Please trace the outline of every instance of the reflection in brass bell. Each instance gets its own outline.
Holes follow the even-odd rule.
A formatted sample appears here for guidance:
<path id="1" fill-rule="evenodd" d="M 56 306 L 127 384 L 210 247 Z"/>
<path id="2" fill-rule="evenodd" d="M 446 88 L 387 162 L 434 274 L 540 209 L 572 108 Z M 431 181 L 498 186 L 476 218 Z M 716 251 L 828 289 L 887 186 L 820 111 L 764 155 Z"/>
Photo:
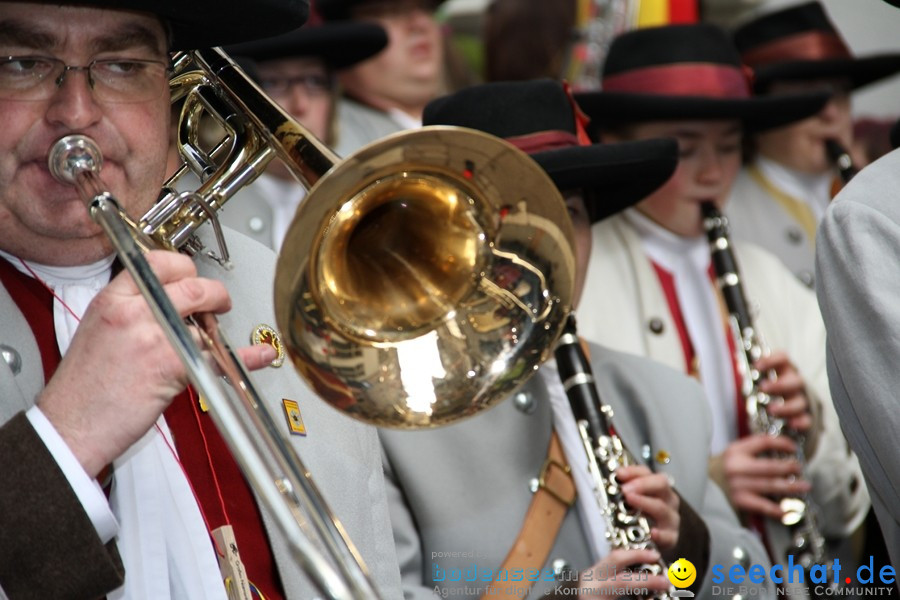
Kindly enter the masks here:
<path id="1" fill-rule="evenodd" d="M 437 126 L 394 135 L 358 151 L 353 157 L 332 167 L 309 192 L 288 229 L 276 269 L 275 314 L 287 352 L 298 370 L 321 398 L 352 417 L 380 426 L 415 429 L 444 425 L 493 405 L 517 389 L 549 355 L 571 309 L 575 267 L 572 226 L 558 189 L 530 157 L 499 138 L 475 130 Z"/>

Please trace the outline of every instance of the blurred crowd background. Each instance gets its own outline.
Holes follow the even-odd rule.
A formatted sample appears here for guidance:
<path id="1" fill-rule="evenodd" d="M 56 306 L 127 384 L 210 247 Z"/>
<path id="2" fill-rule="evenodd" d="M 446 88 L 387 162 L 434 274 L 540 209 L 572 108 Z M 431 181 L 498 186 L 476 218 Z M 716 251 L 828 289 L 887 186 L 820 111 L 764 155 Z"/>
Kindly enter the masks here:
<path id="1" fill-rule="evenodd" d="M 672 23 L 711 22 L 728 29 L 758 13 L 801 3 L 796 0 L 448 0 L 439 5 L 435 16 L 442 26 L 448 43 L 448 88 L 454 89 L 478 82 L 508 79 L 526 79 L 542 76 L 569 79 L 576 87 L 592 88 L 595 82 L 583 76 L 588 66 L 576 64 L 592 34 L 603 28 L 602 36 L 612 36 L 617 28 L 632 28 Z M 855 56 L 900 51 L 900 12 L 880 0 L 821 0 Z M 890 150 L 889 131 L 900 116 L 900 78 L 888 78 L 853 94 L 854 131 L 858 150 L 870 161 Z M 602 23 L 594 17 L 605 10 L 616 15 L 616 24 Z M 622 17 L 623 12 L 629 12 L 627 25 Z"/>

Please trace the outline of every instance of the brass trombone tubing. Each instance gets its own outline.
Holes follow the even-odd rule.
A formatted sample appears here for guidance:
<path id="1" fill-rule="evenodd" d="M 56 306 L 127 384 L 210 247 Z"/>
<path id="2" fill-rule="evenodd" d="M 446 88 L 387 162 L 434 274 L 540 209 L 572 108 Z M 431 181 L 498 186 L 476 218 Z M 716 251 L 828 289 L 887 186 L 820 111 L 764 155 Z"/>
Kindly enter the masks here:
<path id="1" fill-rule="evenodd" d="M 66 144 L 88 144 L 97 154 L 97 160 L 84 161 L 84 148 L 78 149 L 80 160 L 67 161 L 68 181 L 78 189 L 93 219 L 104 229 L 125 268 L 131 275 L 164 332 L 185 366 L 190 381 L 209 403 L 211 416 L 247 478 L 274 519 L 304 571 L 320 592 L 333 599 L 367 599 L 379 597 L 357 553 L 345 535 L 342 527 L 331 512 L 299 457 L 284 439 L 251 382 L 246 371 L 219 329 L 213 314 L 201 314 L 191 317 L 205 345 L 223 374 L 230 380 L 235 396 L 229 395 L 218 374 L 207 361 L 146 260 L 142 248 L 136 241 L 131 222 L 94 172 L 101 159 L 92 141 L 84 136 L 68 136 L 55 144 L 50 154 L 51 171 L 55 174 L 54 161 L 59 162 L 59 152 L 67 152 Z M 302 521 L 307 518 L 337 566 L 337 571 L 315 546 L 307 534 L 308 524 Z"/>

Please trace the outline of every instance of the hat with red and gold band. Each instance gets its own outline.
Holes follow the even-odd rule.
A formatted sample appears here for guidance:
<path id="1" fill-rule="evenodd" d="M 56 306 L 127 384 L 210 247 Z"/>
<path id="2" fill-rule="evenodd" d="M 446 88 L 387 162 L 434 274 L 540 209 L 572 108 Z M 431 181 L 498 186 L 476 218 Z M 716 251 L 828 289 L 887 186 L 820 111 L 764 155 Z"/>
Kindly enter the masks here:
<path id="1" fill-rule="evenodd" d="M 747 131 L 759 131 L 787 124 L 815 114 L 823 107 L 829 95 L 822 93 L 815 93 L 762 97 L 753 96 L 752 87 L 753 73 L 742 64 L 737 52 L 724 30 L 709 24 L 665 26 L 635 30 L 621 35 L 612 42 L 601 72 L 601 91 L 576 94 L 576 100 L 591 119 L 593 128 L 603 128 L 623 124 L 665 120 L 710 120 L 739 119 Z"/>
<path id="2" fill-rule="evenodd" d="M 900 54 L 894 53 L 858 57 L 854 56 L 819 2 L 809 2 L 760 16 L 738 27 L 732 36 L 744 63 L 753 68 L 756 76 L 754 84 L 757 90 L 762 91 L 773 81 L 790 81 L 820 79 L 846 79 L 854 89 L 900 72 Z"/>

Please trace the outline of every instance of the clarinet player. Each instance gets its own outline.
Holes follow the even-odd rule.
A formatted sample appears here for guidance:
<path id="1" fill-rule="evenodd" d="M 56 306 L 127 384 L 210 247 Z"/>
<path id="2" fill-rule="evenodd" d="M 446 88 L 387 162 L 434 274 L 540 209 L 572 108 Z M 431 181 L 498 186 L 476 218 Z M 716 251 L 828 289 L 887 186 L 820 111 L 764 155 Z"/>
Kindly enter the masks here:
<path id="1" fill-rule="evenodd" d="M 761 382 L 762 392 L 785 399 L 762 409 L 804 435 L 803 462 L 794 457 L 800 456 L 798 442 L 787 436 L 755 432 L 742 388 L 744 381 L 735 359 L 742 350 L 733 338 L 724 303 L 715 286 L 710 245 L 704 233 L 701 205 L 712 201 L 721 211 L 741 162 L 741 139 L 745 132 L 761 132 L 816 113 L 828 99 L 823 93 L 754 97 L 740 60 L 726 33 L 710 25 L 686 25 L 643 29 L 624 34 L 613 42 L 604 66 L 602 91 L 577 95 L 601 141 L 618 142 L 673 135 L 679 142 L 679 165 L 668 183 L 622 213 L 593 226 L 594 245 L 585 287 L 592 309 L 578 313 L 581 335 L 621 350 L 647 356 L 697 377 L 704 387 L 713 417 L 710 471 L 746 524 L 765 538 L 773 563 L 782 563 L 796 554 L 779 498 L 808 496 L 820 511 L 824 537 L 844 541 L 861 524 L 869 505 L 855 457 L 847 449 L 828 395 L 824 358 L 824 329 L 813 297 L 774 256 L 755 246 L 735 243 L 733 247 L 751 310 L 772 352 L 751 365 L 759 371 L 775 371 L 778 379 Z"/>
<path id="2" fill-rule="evenodd" d="M 695 565 L 698 575 L 689 590 L 704 598 L 712 598 L 711 565 L 768 564 L 763 548 L 751 533 L 741 528 L 722 494 L 698 465 L 706 462 L 710 421 L 699 388 L 688 377 L 655 363 L 590 344 L 590 358 L 601 398 L 615 410 L 613 426 L 640 463 L 615 473 L 629 506 L 642 512 L 650 521 L 649 534 L 658 551 L 636 548 L 611 548 L 606 538 L 622 532 L 607 530 L 588 472 L 586 454 L 554 362 L 546 363 L 524 388 L 490 411 L 439 430 L 421 432 L 381 431 L 392 520 L 406 599 L 456 597 L 539 597 L 545 592 L 589 598 L 616 598 L 627 586 L 649 589 L 652 594 L 669 589 L 669 581 L 657 575 L 644 579 L 622 569 L 635 563 L 671 561 L 684 557 Z M 578 116 L 559 82 L 542 81 L 489 84 L 470 88 L 431 102 L 425 112 L 426 124 L 467 126 L 498 135 L 530 153 L 564 193 L 575 230 L 577 254 L 576 299 L 580 293 L 591 244 L 590 223 L 616 213 L 664 182 L 676 160 L 669 140 L 617 145 L 590 145 Z M 498 572 L 535 569 L 536 579 L 490 583 Z M 751 591 L 764 598 L 775 592 L 764 584 Z M 544 519 L 545 510 L 559 520 Z M 573 480 L 564 473 L 568 463 Z"/>
<path id="3" fill-rule="evenodd" d="M 754 93 L 767 97 L 820 90 L 827 90 L 832 95 L 821 110 L 805 119 L 750 136 L 747 162 L 736 179 L 727 207 L 734 238 L 758 244 L 770 250 L 807 286 L 814 287 L 814 260 L 816 228 L 834 194 L 863 164 L 853 154 L 852 95 L 900 71 L 900 54 L 879 54 L 860 57 L 854 56 L 819 2 L 809 2 L 760 15 L 737 28 L 733 35 L 744 63 L 754 69 Z"/>

